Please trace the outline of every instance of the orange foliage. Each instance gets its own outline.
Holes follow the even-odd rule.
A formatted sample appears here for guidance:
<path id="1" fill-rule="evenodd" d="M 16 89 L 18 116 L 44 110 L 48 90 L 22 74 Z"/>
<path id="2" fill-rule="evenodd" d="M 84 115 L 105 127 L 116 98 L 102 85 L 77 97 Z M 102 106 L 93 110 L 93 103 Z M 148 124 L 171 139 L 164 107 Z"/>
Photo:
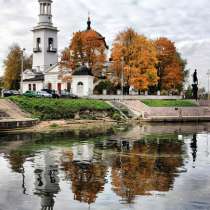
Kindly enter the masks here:
<path id="1" fill-rule="evenodd" d="M 149 40 L 145 37 L 136 33 L 133 29 L 130 28 L 125 31 L 118 34 L 115 40 L 112 51 L 112 57 L 113 61 L 112 69 L 115 73 L 118 78 L 120 78 L 122 74 L 122 60 L 124 63 L 124 68 L 123 68 L 125 80 L 130 86 L 134 86 L 135 89 L 142 90 L 147 90 L 151 86 L 155 86 L 158 82 L 157 70 L 156 70 L 155 66 L 157 62 L 156 54 L 156 50 L 152 41 Z"/>
<path id="2" fill-rule="evenodd" d="M 179 89 L 182 85 L 184 81 L 184 73 L 186 62 L 182 60 L 176 49 L 175 44 L 175 43 L 166 38 L 163 37 L 158 39 L 155 42 L 156 50 L 157 48 L 158 65 L 160 80 L 160 84 L 159 84 L 161 89 L 169 90 L 174 89 Z"/>
<path id="3" fill-rule="evenodd" d="M 94 75 L 98 75 L 100 74 L 105 62 L 106 58 L 105 49 L 106 51 L 107 46 L 104 38 L 100 34 L 95 31 L 91 29 L 85 31 L 81 31 L 74 33 L 69 48 L 64 51 L 63 55 L 61 60 L 66 63 L 72 68 L 74 69 L 78 66 L 82 65 L 83 64 L 87 64 L 90 68 L 91 66 Z"/>
<path id="4" fill-rule="evenodd" d="M 174 57 L 170 64 L 167 65 L 163 74 L 163 78 L 162 79 L 163 83 L 162 87 L 166 90 L 176 89 L 178 87 L 182 85 L 183 81 L 183 77 L 184 77 L 182 69 L 182 66 L 177 56 L 174 56 Z"/>

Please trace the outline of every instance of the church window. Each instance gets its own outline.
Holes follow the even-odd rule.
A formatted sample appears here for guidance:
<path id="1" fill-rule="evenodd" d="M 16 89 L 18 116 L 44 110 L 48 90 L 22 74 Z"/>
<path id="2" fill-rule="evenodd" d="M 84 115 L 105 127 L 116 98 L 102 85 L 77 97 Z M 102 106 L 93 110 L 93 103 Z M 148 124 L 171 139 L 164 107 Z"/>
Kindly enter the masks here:
<path id="1" fill-rule="evenodd" d="M 33 84 L 33 91 L 36 91 L 36 84 Z"/>
<path id="2" fill-rule="evenodd" d="M 49 51 L 53 51 L 53 38 L 49 38 L 48 41 L 48 45 Z"/>
<path id="3" fill-rule="evenodd" d="M 40 50 L 42 48 L 40 46 L 41 42 L 41 38 L 37 38 L 37 44 L 36 42 L 37 48 L 37 50 Z"/>
<path id="4" fill-rule="evenodd" d="M 31 91 L 32 90 L 31 85 L 30 83 L 28 86 L 28 90 Z"/>
<path id="5" fill-rule="evenodd" d="M 82 82 L 78 82 L 78 86 L 83 86 L 83 83 Z"/>

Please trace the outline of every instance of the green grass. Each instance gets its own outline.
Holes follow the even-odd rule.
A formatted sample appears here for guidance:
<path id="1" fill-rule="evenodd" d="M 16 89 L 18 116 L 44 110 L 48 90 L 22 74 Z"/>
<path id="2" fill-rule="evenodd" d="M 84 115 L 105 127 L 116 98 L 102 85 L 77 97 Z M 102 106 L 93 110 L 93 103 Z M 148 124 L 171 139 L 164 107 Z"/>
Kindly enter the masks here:
<path id="1" fill-rule="evenodd" d="M 106 102 L 97 100 L 81 99 L 55 99 L 35 98 L 31 98 L 20 96 L 16 96 L 18 97 L 11 97 L 9 98 L 24 110 L 32 114 L 33 116 L 42 120 L 61 119 L 70 119 L 74 118 L 75 114 L 79 112 L 88 111 L 99 111 L 97 112 L 106 111 L 112 113 L 114 112 L 113 108 L 108 104 Z"/>
<path id="2" fill-rule="evenodd" d="M 159 99 L 155 100 L 141 100 L 143 103 L 151 107 L 193 107 L 198 106 L 191 100 L 162 100 Z"/>

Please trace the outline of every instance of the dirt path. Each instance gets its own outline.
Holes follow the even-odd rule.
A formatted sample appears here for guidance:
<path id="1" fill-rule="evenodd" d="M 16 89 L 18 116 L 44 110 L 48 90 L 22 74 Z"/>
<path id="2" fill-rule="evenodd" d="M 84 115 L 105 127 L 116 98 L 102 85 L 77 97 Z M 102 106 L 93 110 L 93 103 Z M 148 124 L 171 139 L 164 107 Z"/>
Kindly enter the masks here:
<path id="1" fill-rule="evenodd" d="M 5 99 L 0 99 L 0 112 L 2 113 L 2 117 L 1 115 L 0 120 L 8 120 L 6 119 L 11 120 L 11 119 L 18 120 L 25 120 L 30 118 L 29 114 L 24 113 L 17 105 L 10 101 Z"/>

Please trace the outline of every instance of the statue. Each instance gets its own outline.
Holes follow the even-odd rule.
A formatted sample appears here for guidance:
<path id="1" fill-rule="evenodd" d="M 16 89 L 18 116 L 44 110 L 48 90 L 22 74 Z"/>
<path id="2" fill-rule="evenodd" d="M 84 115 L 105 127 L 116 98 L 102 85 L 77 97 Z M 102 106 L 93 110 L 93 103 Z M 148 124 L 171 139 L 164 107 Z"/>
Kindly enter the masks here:
<path id="1" fill-rule="evenodd" d="M 198 100 L 198 82 L 197 71 L 195 68 L 195 71 L 193 75 L 193 82 L 192 86 L 193 98 L 196 100 Z"/>
<path id="2" fill-rule="evenodd" d="M 193 75 L 193 80 L 194 84 L 198 84 L 197 70 L 196 68 L 195 71 Z"/>

